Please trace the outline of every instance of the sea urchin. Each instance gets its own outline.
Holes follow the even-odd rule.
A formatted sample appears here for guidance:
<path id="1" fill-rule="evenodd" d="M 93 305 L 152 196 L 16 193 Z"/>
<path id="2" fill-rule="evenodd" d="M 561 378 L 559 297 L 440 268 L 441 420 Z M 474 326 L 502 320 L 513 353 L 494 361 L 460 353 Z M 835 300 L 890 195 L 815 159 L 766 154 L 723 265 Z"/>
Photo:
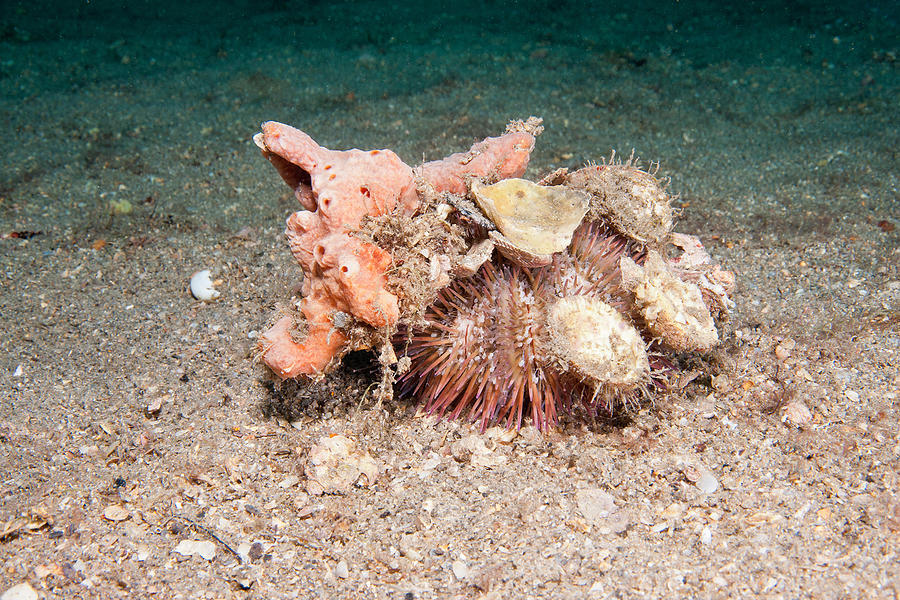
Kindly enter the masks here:
<path id="1" fill-rule="evenodd" d="M 611 409 L 611 399 L 639 392 L 651 382 L 653 372 L 645 341 L 624 315 L 628 291 L 621 287 L 620 261 L 624 255 L 637 264 L 645 262 L 643 248 L 597 223 L 586 223 L 578 229 L 568 250 L 554 255 L 551 265 L 530 270 L 505 260 L 485 263 L 474 277 L 458 280 L 443 290 L 426 314 L 427 326 L 406 336 L 411 367 L 401 380 L 401 389 L 423 400 L 428 411 L 478 421 L 483 429 L 496 421 L 517 429 L 528 412 L 540 430 L 554 426 L 560 412 L 578 401 L 590 409 Z"/>

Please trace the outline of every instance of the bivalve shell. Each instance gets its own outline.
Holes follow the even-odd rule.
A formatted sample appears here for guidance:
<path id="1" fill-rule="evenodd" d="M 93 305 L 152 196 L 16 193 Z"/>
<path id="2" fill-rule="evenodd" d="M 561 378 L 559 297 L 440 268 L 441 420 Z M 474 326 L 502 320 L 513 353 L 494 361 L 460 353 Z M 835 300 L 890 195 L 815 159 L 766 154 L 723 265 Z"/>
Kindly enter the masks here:
<path id="1" fill-rule="evenodd" d="M 568 365 L 568 369 L 584 379 L 593 381 L 596 387 L 607 390 L 628 391 L 649 380 L 650 366 L 644 343 L 638 331 L 624 319 L 621 314 L 608 304 L 588 296 L 571 296 L 556 301 L 550 308 L 548 314 L 548 325 L 552 346 L 550 352 Z"/>
<path id="2" fill-rule="evenodd" d="M 620 262 L 623 286 L 634 293 L 636 307 L 641 314 L 649 331 L 673 349 L 679 351 L 707 351 L 718 343 L 718 334 L 710 312 L 703 300 L 701 289 L 696 285 L 677 278 L 669 269 L 659 253 L 650 251 L 643 267 L 639 266 L 627 256 L 623 256 Z"/>
<path id="3" fill-rule="evenodd" d="M 581 222 L 589 207 L 590 198 L 587 193 L 562 186 L 541 186 L 527 180 L 514 178 L 501 181 L 492 185 L 473 184 L 471 191 L 477 204 L 498 229 L 499 233 L 492 236 L 493 241 L 508 258 L 525 266 L 537 266 L 549 263 L 551 254 L 567 249 L 575 230 Z"/>

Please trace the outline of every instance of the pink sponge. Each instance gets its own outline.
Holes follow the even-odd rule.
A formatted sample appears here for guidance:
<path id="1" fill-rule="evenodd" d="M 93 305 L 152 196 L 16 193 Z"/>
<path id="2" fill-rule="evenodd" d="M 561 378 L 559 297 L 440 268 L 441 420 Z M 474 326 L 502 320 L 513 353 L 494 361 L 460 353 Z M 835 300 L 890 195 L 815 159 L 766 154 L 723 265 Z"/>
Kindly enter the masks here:
<path id="1" fill-rule="evenodd" d="M 467 176 L 499 179 L 523 175 L 539 129 L 539 122 L 513 123 L 506 134 L 477 143 L 469 151 L 424 164 L 415 171 L 390 150 L 360 150 L 334 151 L 320 146 L 303 131 L 270 120 L 253 139 L 293 191 L 304 209 L 289 216 L 285 233 L 293 255 L 305 272 L 300 307 L 306 323 L 295 323 L 293 317 L 285 316 L 259 338 L 263 361 L 281 378 L 320 374 L 352 347 L 343 329 L 349 324 L 348 315 L 373 327 L 394 329 L 400 316 L 397 297 L 386 289 L 386 272 L 393 261 L 390 253 L 353 235 L 360 227 L 363 217 L 385 215 L 397 210 L 411 216 L 420 204 L 416 189 L 416 176 L 436 190 L 465 195 Z M 301 334 L 302 340 L 295 340 L 292 332 L 296 324 Z"/>
<path id="2" fill-rule="evenodd" d="M 530 131 L 514 131 L 495 137 L 490 137 L 473 145 L 468 152 L 453 154 L 441 160 L 427 162 L 416 169 L 416 174 L 431 184 L 435 191 L 466 195 L 467 191 L 466 179 L 471 176 L 484 177 L 497 180 L 509 178 L 521 177 L 524 173 L 535 145 L 535 137 Z"/>

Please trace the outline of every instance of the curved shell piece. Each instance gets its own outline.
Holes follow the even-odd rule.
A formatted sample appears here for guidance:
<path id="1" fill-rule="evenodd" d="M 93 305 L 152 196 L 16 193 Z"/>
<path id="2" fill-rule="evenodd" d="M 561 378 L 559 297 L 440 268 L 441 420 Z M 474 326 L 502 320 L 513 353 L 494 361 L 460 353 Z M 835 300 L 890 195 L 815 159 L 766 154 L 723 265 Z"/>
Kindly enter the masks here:
<path id="1" fill-rule="evenodd" d="M 640 334 L 610 305 L 589 296 L 570 296 L 557 301 L 549 308 L 547 321 L 551 342 L 551 354 L 565 362 L 570 370 L 583 378 L 594 382 L 597 388 L 624 391 L 636 388 L 650 378 L 650 367 L 646 349 Z"/>
<path id="2" fill-rule="evenodd" d="M 534 268 L 549 265 L 552 261 L 552 254 L 535 254 L 510 242 L 507 238 L 497 231 L 490 231 L 489 237 L 494 246 L 508 259 L 517 264 L 526 268 Z"/>
<path id="3" fill-rule="evenodd" d="M 540 186 L 526 179 L 506 179 L 492 185 L 473 184 L 472 193 L 479 207 L 498 229 L 503 238 L 493 239 L 499 248 L 508 248 L 504 253 L 513 261 L 517 250 L 524 256 L 540 257 L 539 264 L 547 264 L 546 257 L 566 249 L 570 243 L 575 230 L 581 222 L 589 207 L 590 197 L 587 193 L 562 186 Z"/>
<path id="4" fill-rule="evenodd" d="M 489 239 L 484 239 L 472 246 L 464 256 L 458 258 L 457 262 L 453 265 L 452 272 L 455 277 L 469 277 L 475 274 L 484 263 L 490 260 L 492 254 L 494 249 L 494 243 Z"/>

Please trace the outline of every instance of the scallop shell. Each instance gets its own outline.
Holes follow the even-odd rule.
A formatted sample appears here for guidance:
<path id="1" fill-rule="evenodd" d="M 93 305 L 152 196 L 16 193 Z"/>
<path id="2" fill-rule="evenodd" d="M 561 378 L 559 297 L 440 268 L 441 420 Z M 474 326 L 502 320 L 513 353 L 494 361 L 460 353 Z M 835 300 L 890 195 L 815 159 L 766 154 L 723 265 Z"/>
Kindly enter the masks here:
<path id="1" fill-rule="evenodd" d="M 529 261 L 534 266 L 548 263 L 551 254 L 565 250 L 570 243 L 574 232 L 586 214 L 590 201 L 590 194 L 563 186 L 541 186 L 527 180 L 512 178 L 490 185 L 473 184 L 471 191 L 479 207 L 498 229 L 500 235 L 494 234 L 492 238 L 499 249 L 509 258 L 526 266 Z"/>
<path id="2" fill-rule="evenodd" d="M 670 197 L 666 190 L 665 181 L 660 181 L 653 175 L 634 166 L 630 160 L 623 164 L 593 165 L 585 167 L 566 176 L 566 184 L 573 188 L 588 191 L 592 196 L 589 219 L 607 221 L 621 233 L 638 241 L 655 247 L 663 243 L 672 228 L 674 216 Z"/>
<path id="3" fill-rule="evenodd" d="M 650 366 L 644 343 L 639 332 L 627 322 L 623 316 L 611 306 L 591 296 L 570 296 L 558 300 L 549 308 L 547 321 L 551 341 L 550 352 L 564 361 L 569 370 L 598 387 L 608 390 L 626 391 L 637 387 L 649 380 Z"/>

